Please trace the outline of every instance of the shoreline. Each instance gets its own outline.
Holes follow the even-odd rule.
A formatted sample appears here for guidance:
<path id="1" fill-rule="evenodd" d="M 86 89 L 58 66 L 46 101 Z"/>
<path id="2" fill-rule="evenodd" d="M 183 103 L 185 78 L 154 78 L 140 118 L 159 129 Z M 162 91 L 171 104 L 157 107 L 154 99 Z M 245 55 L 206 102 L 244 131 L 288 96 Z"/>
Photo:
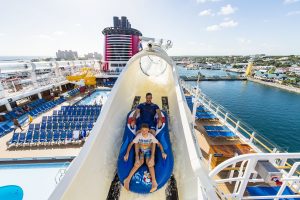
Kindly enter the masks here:
<path id="1" fill-rule="evenodd" d="M 251 77 L 247 77 L 247 80 L 250 81 L 262 84 L 269 86 L 274 87 L 285 90 L 291 92 L 297 93 L 300 94 L 300 88 L 293 87 L 279 84 L 278 83 L 268 82 L 257 79 Z"/>

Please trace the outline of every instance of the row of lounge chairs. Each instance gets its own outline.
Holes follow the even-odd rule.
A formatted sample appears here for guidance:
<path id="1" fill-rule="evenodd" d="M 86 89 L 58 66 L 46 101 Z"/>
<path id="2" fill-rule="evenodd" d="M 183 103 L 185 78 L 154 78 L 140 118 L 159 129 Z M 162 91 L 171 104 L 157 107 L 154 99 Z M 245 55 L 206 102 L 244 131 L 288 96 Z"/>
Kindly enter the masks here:
<path id="1" fill-rule="evenodd" d="M 17 107 L 13 108 L 13 110 L 5 114 L 4 117 L 7 120 L 12 120 L 13 118 L 17 118 L 27 113 L 27 111 L 20 107 Z M 28 106 L 32 109 L 36 108 L 37 107 L 41 104 L 45 103 L 47 101 L 44 99 L 39 99 L 37 100 L 27 104 L 27 106 Z"/>
<path id="2" fill-rule="evenodd" d="M 0 126 L 0 138 L 13 130 L 13 128 L 12 128 L 6 123 L 1 125 Z"/>
<path id="3" fill-rule="evenodd" d="M 14 133 L 11 140 L 9 141 L 8 146 L 8 147 L 17 146 L 35 146 L 39 145 L 70 144 L 79 144 L 85 140 L 89 133 L 90 132 L 85 130 L 79 131 L 67 130 L 61 131 L 55 130 L 57 131 L 43 130 L 38 131 L 34 130 L 36 131 L 29 131 L 26 133 Z"/>
<path id="4" fill-rule="evenodd" d="M 113 81 L 105 81 L 107 82 L 103 82 L 103 85 L 107 87 L 111 87 L 114 86 L 115 82 Z"/>
<path id="5" fill-rule="evenodd" d="M 196 119 L 203 120 L 216 120 L 217 118 L 217 117 L 202 106 L 201 105 L 197 107 L 196 114 Z M 186 100 L 189 108 L 191 111 L 191 112 L 193 111 L 193 107 L 192 96 L 186 96 Z"/>
<path id="6" fill-rule="evenodd" d="M 61 110 L 65 111 L 66 110 L 78 110 L 85 109 L 89 110 L 87 109 L 92 109 L 96 110 L 101 109 L 102 106 L 98 105 L 76 105 L 74 106 L 63 106 L 62 105 Z"/>
<path id="7" fill-rule="evenodd" d="M 80 89 L 78 88 L 76 88 L 68 92 L 69 96 L 73 96 L 77 95 L 80 91 Z"/>
<path id="8" fill-rule="evenodd" d="M 66 100 L 62 97 L 56 100 L 47 102 L 32 110 L 28 112 L 28 114 L 35 117 L 42 113 L 47 111 L 53 108 L 59 104 L 63 103 Z"/>
<path id="9" fill-rule="evenodd" d="M 211 137 L 235 137 L 236 135 L 231 131 L 230 130 L 228 127 L 224 126 L 204 126 L 204 130 L 205 129 L 208 136 Z"/>
<path id="10" fill-rule="evenodd" d="M 32 107 L 36 106 L 35 108 L 28 112 L 24 114 L 25 115 L 18 118 L 18 119 L 21 124 L 25 122 L 27 120 L 27 116 L 28 114 L 35 117 L 42 113 L 47 111 L 60 104 L 66 100 L 62 97 L 54 101 L 45 102 L 45 100 L 44 99 L 40 99 L 34 102 L 32 102 L 33 104 L 30 103 Z M 12 126 L 12 122 L 8 122 L 0 126 L 0 138 L 13 130 Z"/>
<path id="11" fill-rule="evenodd" d="M 42 120 L 43 124 L 45 122 L 75 122 L 90 121 L 95 122 L 97 120 L 98 116 L 64 116 L 58 115 L 60 116 L 43 116 Z"/>
<path id="12" fill-rule="evenodd" d="M 94 123 L 97 119 L 101 111 L 87 110 L 79 112 L 80 116 L 62 115 L 61 110 L 58 111 L 53 112 L 58 115 L 50 116 L 43 116 L 42 123 L 36 124 L 30 124 L 27 133 L 14 133 L 8 145 L 11 146 L 21 146 L 41 144 L 43 145 L 52 144 L 62 144 L 77 143 L 81 141 L 84 141 L 93 127 Z M 65 105 L 64 109 L 69 109 Z M 89 114 L 93 113 L 93 115 L 86 115 Z M 97 106 L 93 106 L 97 108 Z"/>
<path id="13" fill-rule="evenodd" d="M 88 131 L 92 130 L 94 122 L 90 121 L 85 121 L 81 122 L 58 122 L 60 123 L 53 122 L 49 122 L 38 124 L 30 124 L 28 131 L 37 130 L 90 130 Z"/>
<path id="14" fill-rule="evenodd" d="M 65 111 L 59 110 L 61 111 L 53 111 L 53 116 L 93 116 L 91 115 L 98 116 L 100 114 L 100 110 L 81 110 Z"/>

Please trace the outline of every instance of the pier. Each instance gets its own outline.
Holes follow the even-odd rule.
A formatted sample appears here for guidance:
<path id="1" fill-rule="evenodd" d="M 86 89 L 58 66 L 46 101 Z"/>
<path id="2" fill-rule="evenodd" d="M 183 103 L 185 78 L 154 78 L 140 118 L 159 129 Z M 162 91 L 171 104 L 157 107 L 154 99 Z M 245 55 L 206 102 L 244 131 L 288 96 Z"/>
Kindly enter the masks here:
<path id="1" fill-rule="evenodd" d="M 246 77 L 238 76 L 214 76 L 212 77 L 201 77 L 200 76 L 199 81 L 244 81 L 248 79 Z M 198 79 L 198 77 L 186 77 L 182 76 L 181 79 L 183 79 L 185 81 L 197 81 Z"/>

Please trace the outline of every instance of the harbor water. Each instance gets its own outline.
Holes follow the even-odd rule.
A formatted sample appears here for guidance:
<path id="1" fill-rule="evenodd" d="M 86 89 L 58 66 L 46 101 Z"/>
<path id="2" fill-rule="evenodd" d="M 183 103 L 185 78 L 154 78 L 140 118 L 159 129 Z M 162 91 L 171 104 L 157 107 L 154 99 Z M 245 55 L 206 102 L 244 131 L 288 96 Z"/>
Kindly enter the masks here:
<path id="1" fill-rule="evenodd" d="M 238 118 L 247 123 L 261 134 L 283 149 L 292 152 L 300 152 L 300 95 L 295 93 L 249 81 L 204 81 L 199 83 L 202 92 L 212 99 L 214 101 L 224 107 Z M 189 82 L 195 85 L 197 82 Z"/>

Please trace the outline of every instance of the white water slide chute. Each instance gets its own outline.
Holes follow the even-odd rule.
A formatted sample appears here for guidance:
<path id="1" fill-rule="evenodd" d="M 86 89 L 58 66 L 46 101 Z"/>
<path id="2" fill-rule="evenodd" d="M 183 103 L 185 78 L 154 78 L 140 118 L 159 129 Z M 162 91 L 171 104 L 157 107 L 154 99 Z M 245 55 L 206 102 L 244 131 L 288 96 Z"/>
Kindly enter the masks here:
<path id="1" fill-rule="evenodd" d="M 169 126 L 174 158 L 174 165 L 173 174 L 177 184 L 178 198 L 186 200 L 193 199 L 217 199 L 214 187 L 211 180 L 208 176 L 209 172 L 204 166 L 200 149 L 194 136 L 192 130 L 193 123 L 187 105 L 179 83 L 175 65 L 165 51 L 158 46 L 153 45 L 140 52 L 130 59 L 114 86 L 106 103 L 102 109 L 101 113 L 88 139 L 82 149 L 80 153 L 71 164 L 67 172 L 50 197 L 51 200 L 64 199 L 80 200 L 85 199 L 93 200 L 106 199 L 112 182 L 116 174 L 117 160 L 121 145 L 128 112 L 131 110 L 133 102 L 136 96 L 141 96 L 141 102 L 145 101 L 145 94 L 150 91 L 153 95 L 153 102 L 157 104 L 162 108 L 162 97 L 167 97 L 169 106 Z M 127 191 L 122 187 L 119 195 L 119 199 L 158 199 L 166 199 L 166 185 L 162 189 L 150 194 L 141 196 L 137 194 Z"/>

